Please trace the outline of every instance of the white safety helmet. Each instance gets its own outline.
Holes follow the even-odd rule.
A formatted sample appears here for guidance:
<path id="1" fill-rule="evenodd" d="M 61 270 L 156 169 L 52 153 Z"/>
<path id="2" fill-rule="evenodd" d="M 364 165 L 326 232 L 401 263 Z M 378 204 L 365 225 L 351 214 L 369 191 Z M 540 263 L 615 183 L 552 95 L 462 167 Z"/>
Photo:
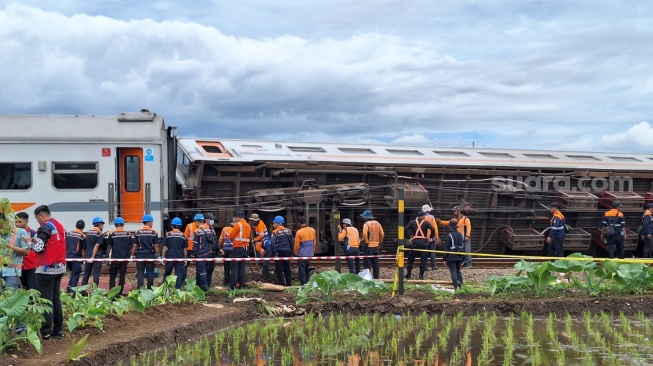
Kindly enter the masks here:
<path id="1" fill-rule="evenodd" d="M 426 204 L 422 206 L 421 211 L 425 212 L 426 213 L 427 213 L 433 210 L 433 208 L 427 204 Z"/>
<path id="2" fill-rule="evenodd" d="M 350 219 L 346 218 L 347 219 L 343 219 L 342 222 L 343 224 L 352 225 L 352 223 Z"/>

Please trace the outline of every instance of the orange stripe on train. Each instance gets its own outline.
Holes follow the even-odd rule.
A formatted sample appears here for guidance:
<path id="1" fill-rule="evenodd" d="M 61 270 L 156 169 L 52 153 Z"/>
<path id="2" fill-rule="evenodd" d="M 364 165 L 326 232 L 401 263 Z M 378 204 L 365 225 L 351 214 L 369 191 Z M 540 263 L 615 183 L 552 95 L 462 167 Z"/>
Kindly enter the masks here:
<path id="1" fill-rule="evenodd" d="M 11 207 L 14 212 L 18 212 L 23 211 L 28 208 L 35 205 L 35 202 L 12 202 L 14 203 L 10 203 Z"/>

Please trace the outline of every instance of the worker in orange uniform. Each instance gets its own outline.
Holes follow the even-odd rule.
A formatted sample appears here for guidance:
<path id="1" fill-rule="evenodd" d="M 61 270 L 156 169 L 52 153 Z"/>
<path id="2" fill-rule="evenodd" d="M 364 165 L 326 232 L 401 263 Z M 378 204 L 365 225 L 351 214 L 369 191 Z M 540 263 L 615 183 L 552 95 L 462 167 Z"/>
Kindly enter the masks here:
<path id="1" fill-rule="evenodd" d="M 434 251 L 440 243 L 438 228 L 435 217 L 430 212 L 434 209 L 428 204 L 422 205 L 422 210 L 425 214 L 424 218 L 433 226 L 435 230 L 434 237 L 430 240 L 428 245 L 428 249 Z M 435 252 L 429 252 L 430 266 L 430 270 L 437 270 L 437 257 Z"/>
<path id="2" fill-rule="evenodd" d="M 627 239 L 625 218 L 623 213 L 618 210 L 622 205 L 617 199 L 611 203 L 613 208 L 605 213 L 601 225 L 603 229 L 602 236 L 606 239 L 607 243 L 609 258 L 615 258 L 615 251 L 618 258 L 623 259 L 624 257 L 624 240 Z"/>
<path id="3" fill-rule="evenodd" d="M 270 236 L 266 225 L 260 218 L 258 214 L 254 213 L 248 218 L 252 231 L 254 247 L 257 253 L 262 257 L 270 258 L 274 254 L 270 247 Z M 263 280 L 269 280 L 269 260 L 262 261 L 262 271 L 261 275 Z"/>
<path id="4" fill-rule="evenodd" d="M 222 250 L 223 254 L 223 258 L 230 258 L 233 248 L 233 244 L 229 236 L 237 219 L 234 217 L 232 220 L 231 225 L 223 228 L 220 236 L 218 240 L 218 245 Z M 223 261 L 224 273 L 224 286 L 229 286 L 230 282 L 230 275 L 231 261 Z"/>
<path id="5" fill-rule="evenodd" d="M 463 235 L 465 250 L 466 253 L 471 253 L 471 223 L 468 217 L 464 215 L 460 206 L 455 206 L 453 209 L 454 216 L 453 220 L 456 220 L 458 223 L 458 231 Z M 472 268 L 472 260 L 471 255 L 464 255 L 464 262 L 468 268 Z M 449 226 L 449 220 L 444 221 L 436 218 L 436 222 L 441 225 L 445 226 Z"/>
<path id="6" fill-rule="evenodd" d="M 252 230 L 248 222 L 244 219 L 245 215 L 243 211 L 237 211 L 234 215 L 237 221 L 234 225 L 229 237 L 233 244 L 233 249 L 231 254 L 231 258 L 247 258 L 251 235 Z M 230 290 L 234 290 L 238 285 L 238 288 L 244 288 L 246 281 L 246 261 L 233 261 L 230 266 Z"/>
<path id="7" fill-rule="evenodd" d="M 408 261 L 406 267 L 407 272 L 405 278 L 410 279 L 413 266 L 415 260 L 419 255 L 420 259 L 420 270 L 419 279 L 424 279 L 424 274 L 427 267 L 428 253 L 425 251 L 428 247 L 429 238 L 433 237 L 435 231 L 432 225 L 424 219 L 424 211 L 419 211 L 415 220 L 412 220 L 406 225 L 405 230 L 410 238 L 408 247 L 411 249 L 408 256 Z"/>
<path id="8" fill-rule="evenodd" d="M 373 218 L 372 211 L 366 210 L 360 215 L 365 221 L 363 228 L 363 241 L 368 246 L 370 255 L 374 255 L 376 256 L 380 255 L 380 246 L 384 239 L 385 234 L 380 223 Z M 369 258 L 373 274 L 373 279 L 379 279 L 379 257 L 373 257 Z"/>
<path id="9" fill-rule="evenodd" d="M 566 237 L 565 223 L 565 219 L 559 209 L 559 205 L 556 201 L 550 204 L 550 210 L 552 214 L 550 231 L 549 235 L 546 239 L 546 243 L 548 244 L 548 256 L 563 257 L 564 255 L 564 241 Z"/>
<path id="10" fill-rule="evenodd" d="M 198 228 L 198 226 L 196 222 L 195 221 L 191 221 L 191 222 L 187 224 L 185 229 L 184 231 L 184 235 L 186 238 L 188 243 L 187 248 L 187 253 L 191 253 L 193 249 L 193 241 Z M 181 280 L 185 281 L 186 276 L 188 267 L 191 262 L 187 261 L 186 264 L 186 269 L 184 272 L 183 279 Z"/>
<path id="11" fill-rule="evenodd" d="M 317 243 L 317 238 L 315 230 L 307 225 L 306 217 L 301 216 L 296 220 L 300 223 L 300 228 L 296 233 L 295 237 L 294 254 L 295 256 L 304 257 L 310 257 L 314 256 Z M 298 268 L 300 283 L 303 285 L 307 283 L 309 278 L 309 270 L 310 260 L 306 259 L 300 259 L 298 262 Z"/>
<path id="12" fill-rule="evenodd" d="M 345 248 L 345 256 L 356 256 L 360 255 L 359 246 L 360 248 L 360 239 L 358 230 L 352 226 L 351 220 L 347 218 L 342 220 L 339 229 L 338 238 L 339 242 L 342 242 Z M 348 267 L 350 273 L 356 274 L 360 272 L 360 258 L 347 258 L 346 260 Z"/>

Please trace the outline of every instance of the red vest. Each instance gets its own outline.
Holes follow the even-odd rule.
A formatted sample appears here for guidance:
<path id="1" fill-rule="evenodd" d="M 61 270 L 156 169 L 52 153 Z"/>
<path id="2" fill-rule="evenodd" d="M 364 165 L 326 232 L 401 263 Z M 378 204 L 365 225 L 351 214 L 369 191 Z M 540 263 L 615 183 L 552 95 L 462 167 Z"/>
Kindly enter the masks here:
<path id="1" fill-rule="evenodd" d="M 47 242 L 46 249 L 43 253 L 36 253 L 36 263 L 38 267 L 43 266 L 49 266 L 54 264 L 65 263 L 66 261 L 66 248 L 65 231 L 61 223 L 52 218 L 45 224 L 51 223 L 50 227 L 55 226 L 52 230 L 52 234 Z"/>

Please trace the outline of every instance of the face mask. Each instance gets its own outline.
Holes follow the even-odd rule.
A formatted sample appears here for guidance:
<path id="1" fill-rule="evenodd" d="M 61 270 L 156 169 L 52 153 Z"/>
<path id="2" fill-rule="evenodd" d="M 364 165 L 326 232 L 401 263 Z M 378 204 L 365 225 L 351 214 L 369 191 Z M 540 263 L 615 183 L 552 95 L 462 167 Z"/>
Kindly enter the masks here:
<path id="1" fill-rule="evenodd" d="M 214 225 L 214 220 L 210 220 L 210 225 Z"/>

